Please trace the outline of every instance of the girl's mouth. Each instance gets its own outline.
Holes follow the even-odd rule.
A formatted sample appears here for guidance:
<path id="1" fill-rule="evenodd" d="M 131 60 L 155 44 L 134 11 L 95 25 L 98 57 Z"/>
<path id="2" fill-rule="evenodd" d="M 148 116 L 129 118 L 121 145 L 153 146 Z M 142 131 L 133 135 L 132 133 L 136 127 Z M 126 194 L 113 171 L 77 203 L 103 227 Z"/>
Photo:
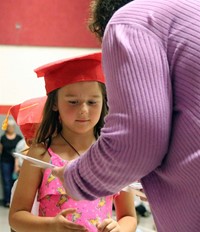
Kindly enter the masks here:
<path id="1" fill-rule="evenodd" d="M 76 120 L 76 122 L 83 123 L 91 121 L 89 120 L 85 120 L 87 119 L 83 120 L 85 119 L 79 119 L 81 120 Z"/>

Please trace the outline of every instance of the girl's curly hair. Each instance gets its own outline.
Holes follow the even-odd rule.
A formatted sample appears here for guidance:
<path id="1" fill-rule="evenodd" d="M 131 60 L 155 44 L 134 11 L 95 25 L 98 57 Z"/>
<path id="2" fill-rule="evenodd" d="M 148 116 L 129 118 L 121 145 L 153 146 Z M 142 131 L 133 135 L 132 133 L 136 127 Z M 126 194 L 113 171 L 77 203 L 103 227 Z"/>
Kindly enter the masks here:
<path id="1" fill-rule="evenodd" d="M 97 37 L 101 40 L 104 34 L 105 29 L 107 24 L 115 12 L 120 8 L 133 0 L 92 0 L 90 7 L 89 30 L 90 28 L 91 32 L 95 33 Z"/>

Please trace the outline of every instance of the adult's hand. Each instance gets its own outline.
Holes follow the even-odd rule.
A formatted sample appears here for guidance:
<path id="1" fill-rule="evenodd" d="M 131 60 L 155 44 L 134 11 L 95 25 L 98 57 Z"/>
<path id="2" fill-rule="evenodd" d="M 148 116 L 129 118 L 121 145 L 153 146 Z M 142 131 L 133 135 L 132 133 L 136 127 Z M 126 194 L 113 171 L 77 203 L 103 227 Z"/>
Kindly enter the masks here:
<path id="1" fill-rule="evenodd" d="M 52 175 L 53 175 L 58 178 L 59 178 L 63 185 L 64 185 L 64 172 L 67 167 L 67 165 L 66 165 L 62 167 L 57 167 L 52 170 Z"/>
<path id="2" fill-rule="evenodd" d="M 70 195 L 70 193 L 69 193 L 64 180 L 64 174 L 66 170 L 69 166 L 71 163 L 72 165 L 73 160 L 69 162 L 64 166 L 62 167 L 57 167 L 52 170 L 52 175 L 53 175 L 58 178 L 59 178 L 65 190 L 66 194 L 72 198 L 72 199 L 77 200 L 79 200 L 74 197 L 75 196 Z"/>
<path id="3" fill-rule="evenodd" d="M 76 200 L 78 199 L 76 199 L 72 196 L 70 195 L 66 187 L 64 180 L 64 173 L 67 168 L 69 164 L 69 163 L 64 166 L 62 167 L 57 167 L 52 170 L 52 175 L 53 175 L 58 178 L 59 178 L 65 190 L 67 195 L 71 197 L 72 199 Z"/>

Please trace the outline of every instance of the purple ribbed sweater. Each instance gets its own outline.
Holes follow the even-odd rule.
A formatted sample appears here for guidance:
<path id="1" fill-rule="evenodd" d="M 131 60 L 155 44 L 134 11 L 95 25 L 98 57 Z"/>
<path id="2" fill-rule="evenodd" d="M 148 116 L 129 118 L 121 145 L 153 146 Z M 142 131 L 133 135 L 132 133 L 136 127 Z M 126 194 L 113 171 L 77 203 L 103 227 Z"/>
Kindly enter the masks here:
<path id="1" fill-rule="evenodd" d="M 106 119 L 106 123 L 98 142 L 82 157 L 69 167 L 65 172 L 65 182 L 70 193 L 80 199 L 92 199 L 117 192 L 123 187 L 136 180 L 141 179 L 150 203 L 156 224 L 159 232 L 200 232 L 200 100 L 200 0 L 136 0 L 118 11 L 111 20 L 106 31 L 103 43 L 103 61 L 104 69 L 107 80 L 107 88 L 110 111 Z"/>

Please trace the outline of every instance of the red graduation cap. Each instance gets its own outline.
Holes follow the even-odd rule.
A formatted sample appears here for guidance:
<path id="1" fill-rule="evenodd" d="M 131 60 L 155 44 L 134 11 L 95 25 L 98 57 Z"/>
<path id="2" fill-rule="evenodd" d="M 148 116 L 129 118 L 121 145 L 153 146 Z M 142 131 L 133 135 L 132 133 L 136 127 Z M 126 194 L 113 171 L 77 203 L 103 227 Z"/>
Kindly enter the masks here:
<path id="1" fill-rule="evenodd" d="M 44 97 L 36 98 L 31 99 L 23 102 L 23 103 L 16 105 L 12 106 L 10 109 L 10 114 L 12 115 L 20 129 L 26 139 L 30 139 L 34 138 L 36 131 L 36 130 L 41 122 L 42 118 L 42 114 L 43 110 L 47 97 L 45 95 Z M 9 112 L 8 115 L 9 117 Z"/>
<path id="2" fill-rule="evenodd" d="M 38 68 L 34 70 L 36 73 L 38 78 L 39 77 L 44 77 L 45 81 L 45 86 L 47 94 L 52 91 L 56 89 L 60 88 L 66 85 L 84 81 L 95 81 L 103 83 L 105 83 L 105 79 L 103 74 L 101 62 L 101 53 L 93 53 L 95 54 L 91 54 L 74 58 L 61 60 L 47 64 Z"/>

